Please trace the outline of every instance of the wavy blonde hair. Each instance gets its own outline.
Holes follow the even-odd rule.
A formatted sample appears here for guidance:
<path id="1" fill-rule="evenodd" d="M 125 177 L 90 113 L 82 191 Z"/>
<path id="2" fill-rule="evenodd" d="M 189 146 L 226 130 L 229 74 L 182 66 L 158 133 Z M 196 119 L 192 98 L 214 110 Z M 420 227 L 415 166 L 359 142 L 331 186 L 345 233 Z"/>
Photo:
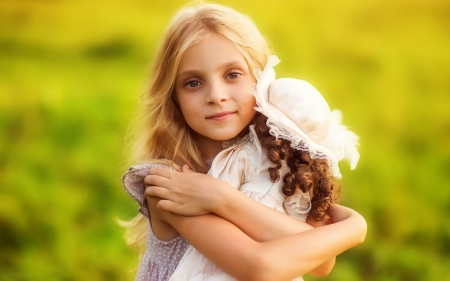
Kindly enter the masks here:
<path id="1" fill-rule="evenodd" d="M 177 70 L 182 56 L 187 49 L 212 34 L 220 35 L 233 43 L 242 54 L 252 72 L 256 69 L 263 69 L 270 54 L 268 44 L 255 25 L 248 17 L 230 8 L 215 4 L 207 4 L 201 3 L 196 5 L 182 8 L 174 17 L 164 34 L 156 54 L 147 89 L 142 96 L 140 113 L 137 118 L 138 122 L 133 122 L 136 126 L 131 138 L 134 142 L 131 148 L 132 154 L 131 159 L 132 163 L 140 162 L 165 163 L 177 168 L 179 164 L 187 164 L 198 171 L 206 171 L 205 164 L 201 158 L 200 151 L 191 130 L 185 121 L 175 99 L 174 86 Z M 148 230 L 148 220 L 139 213 L 132 221 L 121 223 L 127 228 L 126 239 L 128 244 L 139 247 L 144 243 Z"/>

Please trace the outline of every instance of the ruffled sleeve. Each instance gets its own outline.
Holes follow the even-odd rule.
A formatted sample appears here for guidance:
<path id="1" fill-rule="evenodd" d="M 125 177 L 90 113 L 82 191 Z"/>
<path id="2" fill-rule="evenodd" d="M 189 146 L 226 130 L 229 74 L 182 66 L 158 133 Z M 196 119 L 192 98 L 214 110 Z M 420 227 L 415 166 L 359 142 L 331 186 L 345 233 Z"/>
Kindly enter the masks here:
<path id="1" fill-rule="evenodd" d="M 244 180 L 245 176 L 245 171 L 247 164 L 247 155 L 245 151 L 241 149 L 238 145 L 234 145 L 230 147 L 221 151 L 214 159 L 211 167 L 209 171 L 208 170 L 208 175 L 227 183 L 236 188 L 239 188 L 242 184 Z"/>
<path id="2" fill-rule="evenodd" d="M 144 182 L 144 178 L 148 175 L 148 169 L 155 167 L 164 167 L 168 168 L 169 167 L 164 165 L 158 164 L 139 164 L 129 168 L 128 172 L 125 173 L 122 178 L 122 184 L 126 191 L 134 200 L 138 202 L 139 206 L 139 212 L 148 218 L 150 218 L 150 216 L 147 201 L 145 194 L 145 190 L 146 186 Z"/>

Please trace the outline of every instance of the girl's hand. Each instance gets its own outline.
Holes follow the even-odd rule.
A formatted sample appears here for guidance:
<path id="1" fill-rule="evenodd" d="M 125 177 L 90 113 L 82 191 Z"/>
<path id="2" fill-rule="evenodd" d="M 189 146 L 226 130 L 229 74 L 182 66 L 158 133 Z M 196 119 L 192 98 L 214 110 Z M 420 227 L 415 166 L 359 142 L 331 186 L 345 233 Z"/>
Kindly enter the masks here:
<path id="1" fill-rule="evenodd" d="M 345 220 L 351 216 L 352 214 L 356 213 L 355 211 L 349 208 L 345 207 L 341 205 L 335 204 L 331 204 L 329 210 L 328 209 L 328 214 L 332 222 L 339 222 Z"/>
<path id="2" fill-rule="evenodd" d="M 329 215 L 325 215 L 323 219 L 319 221 L 314 220 L 314 219 L 309 216 L 307 218 L 306 223 L 310 225 L 315 228 L 327 225 L 332 223 L 331 218 L 330 219 Z"/>
<path id="3" fill-rule="evenodd" d="M 187 165 L 184 165 L 181 172 L 159 167 L 149 169 L 148 173 L 149 175 L 145 177 L 144 181 L 147 187 L 145 192 L 146 196 L 162 198 L 157 204 L 157 208 L 167 211 L 186 216 L 192 216 L 204 214 L 214 211 L 214 208 L 220 205 L 220 187 L 225 184 L 221 181 L 204 174 L 192 172 Z"/>

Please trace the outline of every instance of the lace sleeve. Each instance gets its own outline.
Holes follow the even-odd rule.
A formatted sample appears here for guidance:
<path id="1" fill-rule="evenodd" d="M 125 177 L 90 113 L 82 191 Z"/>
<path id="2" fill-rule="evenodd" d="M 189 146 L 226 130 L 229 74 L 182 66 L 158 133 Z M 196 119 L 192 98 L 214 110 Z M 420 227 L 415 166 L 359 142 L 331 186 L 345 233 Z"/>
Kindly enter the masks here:
<path id="1" fill-rule="evenodd" d="M 122 184 L 126 191 L 134 200 L 138 202 L 139 206 L 139 212 L 148 218 L 150 217 L 147 201 L 145 194 L 145 190 L 146 186 L 144 182 L 144 178 L 148 175 L 148 169 L 155 167 L 169 167 L 164 165 L 158 164 L 139 164 L 129 168 L 128 172 L 125 173 L 122 178 Z"/>

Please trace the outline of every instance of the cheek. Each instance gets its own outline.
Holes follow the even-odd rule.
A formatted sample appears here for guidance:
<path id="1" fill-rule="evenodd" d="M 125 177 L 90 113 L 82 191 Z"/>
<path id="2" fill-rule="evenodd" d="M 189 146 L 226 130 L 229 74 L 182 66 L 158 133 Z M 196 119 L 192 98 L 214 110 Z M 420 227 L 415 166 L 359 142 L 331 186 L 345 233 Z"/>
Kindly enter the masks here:
<path id="1" fill-rule="evenodd" d="M 183 117 L 187 123 L 190 123 L 192 119 L 195 119 L 195 110 L 192 110 L 192 108 L 188 106 L 184 106 L 186 107 L 181 107 L 181 112 L 183 116 Z"/>
<path id="2" fill-rule="evenodd" d="M 179 107 L 181 110 L 183 115 L 188 111 L 191 106 L 192 100 L 188 99 L 185 95 L 176 95 Z"/>
<path id="3" fill-rule="evenodd" d="M 247 98 L 245 101 L 241 101 L 241 103 L 243 107 L 245 113 L 246 119 L 250 119 L 249 120 L 253 119 L 254 116 L 256 112 L 254 108 L 256 107 L 256 101 L 253 97 L 253 95 L 252 94 L 251 98 Z"/>
<path id="4" fill-rule="evenodd" d="M 251 93 L 247 93 L 245 97 L 241 102 L 247 106 L 245 107 L 249 107 L 248 108 L 253 110 L 253 109 L 256 105 L 256 101 L 252 93 L 250 92 Z"/>
<path id="5" fill-rule="evenodd" d="M 245 86 L 241 88 L 244 89 L 245 89 L 242 96 L 243 97 L 242 102 L 245 102 L 245 104 L 250 105 L 256 105 L 256 101 L 253 94 L 254 88 L 255 87 L 253 82 L 251 81 L 253 80 L 248 80 L 247 82 L 246 80 Z"/>
<path id="6" fill-rule="evenodd" d="M 189 127 L 191 127 L 195 125 L 201 118 L 201 108 L 199 108 L 198 103 L 199 102 L 194 99 L 189 99 L 183 98 L 179 100 L 179 106 L 182 115 Z"/>
<path id="7" fill-rule="evenodd" d="M 179 108 L 182 115 L 185 120 L 186 120 L 186 117 L 190 116 L 189 109 L 190 108 L 183 99 L 179 99 L 178 97 L 178 108 Z"/>

